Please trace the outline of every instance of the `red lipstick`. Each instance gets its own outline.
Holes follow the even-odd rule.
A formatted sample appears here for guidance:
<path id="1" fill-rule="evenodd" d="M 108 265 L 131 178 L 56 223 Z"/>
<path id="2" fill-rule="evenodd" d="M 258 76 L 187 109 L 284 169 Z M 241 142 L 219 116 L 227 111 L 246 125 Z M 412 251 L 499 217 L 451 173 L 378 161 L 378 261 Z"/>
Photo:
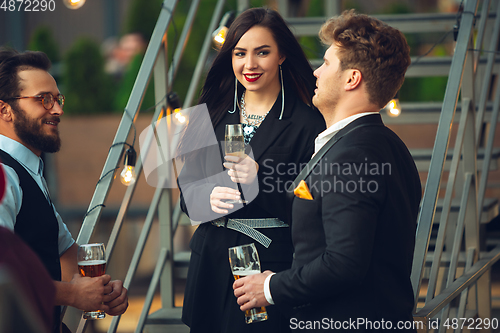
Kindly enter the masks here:
<path id="1" fill-rule="evenodd" d="M 258 80 L 262 75 L 263 74 L 258 74 L 250 73 L 248 74 L 243 74 L 243 75 L 248 82 L 254 82 Z"/>

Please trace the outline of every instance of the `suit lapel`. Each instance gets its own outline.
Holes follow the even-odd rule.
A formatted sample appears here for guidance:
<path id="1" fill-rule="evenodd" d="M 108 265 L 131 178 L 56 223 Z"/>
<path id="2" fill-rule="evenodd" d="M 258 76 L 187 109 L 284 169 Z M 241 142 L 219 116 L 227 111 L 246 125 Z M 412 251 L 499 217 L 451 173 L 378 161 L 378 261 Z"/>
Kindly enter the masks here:
<path id="1" fill-rule="evenodd" d="M 254 160 L 258 162 L 267 150 L 267 149 L 273 145 L 275 141 L 281 134 L 291 123 L 290 116 L 295 103 L 295 98 L 289 94 L 285 94 L 285 107 L 282 119 L 279 119 L 282 107 L 282 103 L 281 92 L 280 92 L 271 110 L 259 127 L 250 142 L 250 146 L 254 156 Z M 287 90 L 291 92 L 291 89 Z"/>
<path id="2" fill-rule="evenodd" d="M 289 199 L 293 198 L 294 194 L 294 189 L 297 187 L 301 180 L 306 180 L 314 168 L 320 161 L 323 157 L 343 136 L 348 134 L 352 131 L 356 131 L 358 128 L 368 126 L 384 126 L 380 114 L 370 115 L 364 116 L 353 121 L 343 128 L 338 132 L 318 151 L 302 170 L 287 190 L 287 195 Z"/>
<path id="3" fill-rule="evenodd" d="M 290 124 L 290 119 L 284 119 L 280 120 L 277 118 L 273 118 L 271 119 L 265 119 L 258 129 L 251 141 L 249 145 L 251 148 L 254 156 L 254 160 L 258 162 L 263 155 L 269 147 L 273 145 L 274 142 L 280 135 Z"/>

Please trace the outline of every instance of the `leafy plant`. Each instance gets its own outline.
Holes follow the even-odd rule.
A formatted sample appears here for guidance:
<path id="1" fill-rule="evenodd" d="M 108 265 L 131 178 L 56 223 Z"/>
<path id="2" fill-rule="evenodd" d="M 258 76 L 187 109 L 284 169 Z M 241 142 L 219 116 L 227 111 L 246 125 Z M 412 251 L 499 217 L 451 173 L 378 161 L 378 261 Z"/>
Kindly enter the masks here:
<path id="1" fill-rule="evenodd" d="M 141 65 L 143 60 L 144 55 L 140 54 L 137 54 L 129 65 L 120 83 L 115 99 L 114 106 L 114 110 L 119 113 L 122 113 L 128 101 L 132 91 L 133 86 L 135 82 Z M 149 108 L 155 105 L 154 86 L 154 80 L 155 79 L 151 78 L 147 89 L 141 105 L 141 109 L 144 110 Z"/>
<path id="2" fill-rule="evenodd" d="M 132 0 L 129 8 L 127 12 L 127 17 L 125 23 L 124 34 L 132 33 L 141 33 L 144 38 L 149 41 L 157 21 L 163 0 Z"/>
<path id="3" fill-rule="evenodd" d="M 64 59 L 63 71 L 64 93 L 66 97 L 65 112 L 76 114 L 85 114 L 98 113 L 112 110 L 112 102 L 114 98 L 112 81 L 109 75 L 104 72 L 104 59 L 100 52 L 99 45 L 92 40 L 86 37 L 80 37 L 74 44 L 67 53 Z"/>
<path id="4" fill-rule="evenodd" d="M 29 42 L 28 49 L 34 51 L 41 51 L 47 54 L 52 63 L 57 63 L 60 59 L 59 47 L 53 35 L 51 28 L 47 26 L 39 26 L 33 33 Z"/>

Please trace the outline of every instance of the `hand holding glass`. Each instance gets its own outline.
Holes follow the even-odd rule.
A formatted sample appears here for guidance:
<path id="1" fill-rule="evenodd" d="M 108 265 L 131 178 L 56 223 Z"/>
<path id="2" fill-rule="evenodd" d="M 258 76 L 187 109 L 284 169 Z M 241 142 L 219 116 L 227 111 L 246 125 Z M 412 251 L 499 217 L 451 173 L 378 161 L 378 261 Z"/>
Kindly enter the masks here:
<path id="1" fill-rule="evenodd" d="M 232 272 L 236 280 L 242 277 L 254 274 L 259 274 L 261 271 L 260 261 L 258 255 L 255 245 L 253 244 L 248 244 L 229 248 L 229 260 Z M 268 320 L 268 315 L 264 306 L 259 308 L 255 308 L 245 311 L 245 320 L 247 324 Z"/>
<path id="2" fill-rule="evenodd" d="M 242 124 L 226 124 L 225 131 L 225 155 L 230 156 L 235 156 L 241 158 L 245 158 L 245 148 Z M 238 200 L 229 200 L 225 202 L 229 203 L 247 203 L 243 198 Z M 237 187 L 242 196 L 241 186 L 238 182 Z"/>
<path id="3" fill-rule="evenodd" d="M 79 271 L 82 276 L 87 277 L 96 277 L 104 275 L 106 267 L 105 250 L 103 243 L 97 243 L 93 244 L 83 244 L 78 247 L 77 258 Z M 95 311 L 85 311 L 83 315 L 84 319 L 101 319 L 105 318 L 105 312 L 101 310 Z"/>

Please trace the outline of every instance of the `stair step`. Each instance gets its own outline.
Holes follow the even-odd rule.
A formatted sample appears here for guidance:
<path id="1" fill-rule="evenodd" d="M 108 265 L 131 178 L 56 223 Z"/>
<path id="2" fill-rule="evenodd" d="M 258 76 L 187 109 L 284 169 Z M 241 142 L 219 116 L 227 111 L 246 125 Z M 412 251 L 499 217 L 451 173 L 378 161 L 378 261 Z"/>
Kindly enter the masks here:
<path id="1" fill-rule="evenodd" d="M 452 30 L 454 25 L 456 24 L 456 14 L 452 13 L 427 13 L 423 14 L 408 14 L 374 15 L 376 17 L 389 25 L 398 29 L 404 33 L 425 33 L 446 32 Z M 297 36 L 316 36 L 322 25 L 327 19 L 326 17 L 295 17 L 291 18 L 286 18 L 286 22 L 290 27 L 293 33 Z"/>
<path id="2" fill-rule="evenodd" d="M 441 262 L 440 266 L 443 267 L 448 267 L 450 263 L 451 259 L 451 254 L 447 252 L 443 252 L 441 256 Z M 434 259 L 434 253 L 433 251 L 429 251 L 426 257 L 426 267 L 431 267 L 431 265 Z M 458 258 L 458 267 L 464 267 L 466 259 L 465 254 L 464 252 L 460 252 Z M 488 252 L 486 251 L 481 251 L 481 252 L 480 256 L 484 256 L 488 254 Z"/>
<path id="3" fill-rule="evenodd" d="M 499 205 L 498 198 L 485 198 L 483 204 L 483 210 L 481 216 L 481 223 L 488 223 L 499 214 Z M 450 218 L 451 220 L 455 219 L 456 221 L 459 212 L 460 206 L 460 198 L 452 199 L 452 204 L 450 210 Z M 442 211 L 444 198 L 439 198 L 437 202 L 436 210 L 435 214 L 434 223 L 439 223 Z"/>
<path id="4" fill-rule="evenodd" d="M 164 333 L 168 332 L 169 333 L 189 333 L 190 331 L 189 327 L 183 324 L 182 325 L 172 324 L 170 325 L 145 325 L 143 332 L 146 333 Z"/>
<path id="5" fill-rule="evenodd" d="M 174 275 L 176 278 L 185 279 L 187 278 L 187 275 L 188 269 L 191 253 L 190 251 L 181 251 L 183 252 L 178 252 L 174 254 Z"/>
<path id="6" fill-rule="evenodd" d="M 411 154 L 419 171 L 428 171 L 429 168 L 433 150 L 432 148 L 419 149 L 414 148 L 409 150 Z M 497 170 L 499 165 L 498 161 L 500 158 L 500 148 L 493 148 L 492 153 L 490 164 L 490 170 Z M 446 159 L 445 161 L 444 170 L 447 171 L 450 169 L 453 153 L 453 149 L 450 148 L 447 153 Z M 480 171 L 482 168 L 482 164 L 484 157 L 484 148 L 479 148 L 477 155 L 477 167 Z"/>
<path id="7" fill-rule="evenodd" d="M 401 105 L 402 113 L 397 117 L 390 117 L 384 112 L 381 113 L 384 123 L 389 125 L 394 124 L 405 124 L 414 126 L 420 124 L 436 124 L 436 130 L 440 117 L 443 104 L 440 102 L 402 102 Z M 493 108 L 493 103 L 489 101 L 486 105 L 484 117 L 484 122 L 490 122 Z M 453 122 L 458 123 L 460 119 L 461 105 L 459 102 L 456 107 L 456 111 Z"/>
<path id="8" fill-rule="evenodd" d="M 409 67 L 405 75 L 407 78 L 412 77 L 426 77 L 447 76 L 449 75 L 452 58 L 450 57 L 430 57 L 422 58 L 417 62 L 415 57 L 411 58 L 413 65 Z M 309 61 L 312 67 L 315 69 L 322 65 L 323 61 L 322 59 L 310 59 Z M 483 66 L 486 64 L 486 60 L 480 62 L 479 66 Z M 498 63 L 495 67 L 494 72 L 499 72 Z M 497 62 L 500 63 L 500 60 Z"/>
<path id="9" fill-rule="evenodd" d="M 150 314 L 149 315 L 146 321 L 146 325 L 176 324 L 180 324 L 184 325 L 181 320 L 182 312 L 182 307 L 175 307 L 173 308 L 162 308 L 157 311 Z"/>
<path id="10" fill-rule="evenodd" d="M 405 74 L 405 78 L 424 77 L 436 77 L 449 76 L 452 59 L 450 56 L 444 56 L 442 57 L 430 57 L 420 58 L 417 62 L 417 57 L 411 57 L 412 65 L 410 66 Z M 324 60 L 318 58 L 309 60 L 312 68 L 315 69 L 321 66 Z M 487 61 L 486 56 L 479 59 L 478 70 L 482 71 L 486 67 Z M 500 59 L 496 58 L 493 68 L 492 74 L 498 74 L 500 71 Z"/>

